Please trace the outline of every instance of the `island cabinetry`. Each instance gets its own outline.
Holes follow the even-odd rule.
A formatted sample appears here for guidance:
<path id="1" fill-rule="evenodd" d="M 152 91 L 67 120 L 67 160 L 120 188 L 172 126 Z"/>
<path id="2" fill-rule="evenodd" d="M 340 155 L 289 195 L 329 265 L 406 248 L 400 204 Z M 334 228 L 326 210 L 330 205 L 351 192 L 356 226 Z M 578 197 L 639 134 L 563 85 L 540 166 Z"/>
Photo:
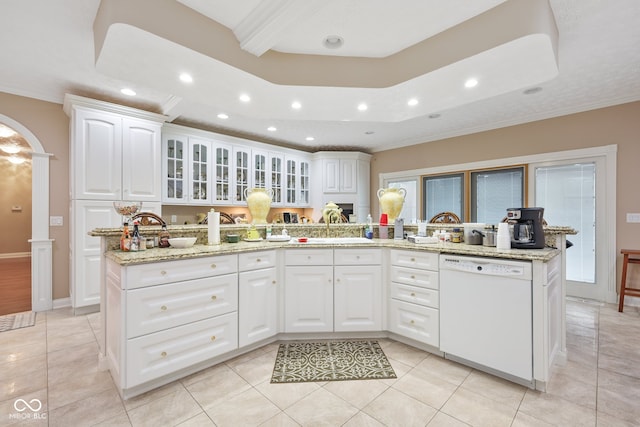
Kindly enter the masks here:
<path id="1" fill-rule="evenodd" d="M 389 323 L 388 327 L 390 331 L 398 334 L 435 347 L 439 347 L 439 295 L 438 254 L 416 251 L 390 250 L 390 280 Z"/>
<path id="2" fill-rule="evenodd" d="M 333 332 L 333 249 L 286 249 L 285 254 L 285 332 Z"/>
<path id="3" fill-rule="evenodd" d="M 273 336 L 277 334 L 278 304 L 276 261 L 276 250 L 241 253 L 238 258 L 240 271 L 238 287 L 239 297 L 239 346 L 242 347 Z"/>
<path id="4" fill-rule="evenodd" d="M 335 332 L 350 331 L 382 331 L 382 282 L 381 278 L 382 272 L 382 257 L 380 249 L 334 249 L 334 256 L 335 261 L 334 272 L 335 281 L 334 286 L 334 328 Z"/>
<path id="5" fill-rule="evenodd" d="M 174 373 L 238 348 L 238 298 L 237 287 L 238 279 L 236 254 L 195 259 L 172 261 L 130 266 L 121 266 L 108 259 L 106 269 L 106 358 L 114 379 L 121 392 L 126 395 L 126 390 Z"/>

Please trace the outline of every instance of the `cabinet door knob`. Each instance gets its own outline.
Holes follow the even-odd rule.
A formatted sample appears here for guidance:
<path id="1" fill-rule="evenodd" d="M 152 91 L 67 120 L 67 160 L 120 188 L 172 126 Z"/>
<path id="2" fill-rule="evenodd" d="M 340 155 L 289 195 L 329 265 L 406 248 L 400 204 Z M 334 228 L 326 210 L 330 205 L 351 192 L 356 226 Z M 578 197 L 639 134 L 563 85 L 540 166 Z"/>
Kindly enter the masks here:
<path id="1" fill-rule="evenodd" d="M 358 255 L 357 254 L 356 259 L 360 259 L 360 256 Z"/>
<path id="2" fill-rule="evenodd" d="M 162 359 L 163 358 L 167 356 L 167 353 L 163 351 L 161 354 Z"/>
<path id="3" fill-rule="evenodd" d="M 210 340 L 213 341 L 217 340 L 216 339 L 216 336 L 211 336 Z"/>
<path id="4" fill-rule="evenodd" d="M 166 311 L 167 309 L 168 308 L 164 305 L 160 307 L 162 308 L 161 309 L 162 311 Z"/>
<path id="5" fill-rule="evenodd" d="M 273 279 L 272 284 L 276 284 L 276 280 L 274 280 Z"/>
<path id="6" fill-rule="evenodd" d="M 217 268 L 217 266 L 214 262 L 210 267 L 213 269 Z"/>
<path id="7" fill-rule="evenodd" d="M 412 320 L 411 319 L 410 324 L 414 325 L 412 324 L 415 324 L 415 322 L 416 321 Z"/>
<path id="8" fill-rule="evenodd" d="M 217 298 L 216 294 L 215 296 L 214 294 L 212 297 L 211 295 L 211 300 L 216 300 Z"/>
<path id="9" fill-rule="evenodd" d="M 410 295 L 412 296 L 410 297 L 415 297 L 416 296 L 415 293 L 412 292 Z"/>
<path id="10" fill-rule="evenodd" d="M 415 275 L 411 275 L 410 277 L 411 279 L 415 279 Z"/>
<path id="11" fill-rule="evenodd" d="M 161 275 L 166 275 L 167 273 L 167 272 L 163 270 L 161 271 L 160 272 Z"/>
<path id="12" fill-rule="evenodd" d="M 410 260 L 411 262 L 415 262 L 415 258 L 411 258 Z"/>

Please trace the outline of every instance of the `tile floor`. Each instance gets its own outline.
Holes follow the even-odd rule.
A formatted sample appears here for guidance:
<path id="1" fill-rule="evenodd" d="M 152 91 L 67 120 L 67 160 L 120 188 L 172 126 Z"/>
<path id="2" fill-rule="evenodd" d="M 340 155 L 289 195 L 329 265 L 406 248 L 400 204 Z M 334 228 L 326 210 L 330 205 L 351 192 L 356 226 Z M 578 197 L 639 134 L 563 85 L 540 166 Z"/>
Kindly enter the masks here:
<path id="1" fill-rule="evenodd" d="M 127 401 L 120 400 L 109 373 L 97 370 L 99 314 L 73 317 L 67 308 L 39 314 L 34 327 L 0 333 L 0 425 L 101 426 L 321 426 L 551 426 L 640 426 L 640 310 L 629 306 L 622 315 L 615 307 L 572 300 L 568 302 L 568 361 L 557 368 L 546 393 L 536 392 L 390 340 L 379 340 L 399 379 L 295 384 L 269 384 L 277 347 L 273 344 Z"/>

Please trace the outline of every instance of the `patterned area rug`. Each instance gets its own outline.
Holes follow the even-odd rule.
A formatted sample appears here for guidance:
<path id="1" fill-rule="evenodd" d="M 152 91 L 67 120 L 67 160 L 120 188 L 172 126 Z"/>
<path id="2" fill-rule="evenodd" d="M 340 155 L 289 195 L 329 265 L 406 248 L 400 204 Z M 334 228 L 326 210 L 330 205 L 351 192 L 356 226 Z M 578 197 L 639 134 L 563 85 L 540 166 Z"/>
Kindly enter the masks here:
<path id="1" fill-rule="evenodd" d="M 377 341 L 362 341 L 294 342 L 280 344 L 274 367 L 271 383 L 284 383 L 351 380 L 380 379 L 397 378 L 394 371 Z"/>
<path id="2" fill-rule="evenodd" d="M 12 314 L 8 315 L 0 316 L 0 332 L 2 332 L 21 328 L 33 326 L 35 325 L 36 313 L 32 311 Z"/>

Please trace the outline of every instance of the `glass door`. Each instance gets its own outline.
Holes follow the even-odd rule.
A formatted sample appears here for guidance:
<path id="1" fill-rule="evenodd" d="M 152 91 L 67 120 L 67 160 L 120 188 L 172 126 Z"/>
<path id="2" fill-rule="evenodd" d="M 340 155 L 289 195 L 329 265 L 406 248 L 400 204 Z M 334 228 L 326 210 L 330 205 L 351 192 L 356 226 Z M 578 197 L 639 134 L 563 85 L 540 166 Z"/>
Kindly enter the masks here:
<path id="1" fill-rule="evenodd" d="M 249 151 L 238 148 L 234 148 L 235 183 L 234 203 L 246 203 L 245 190 L 249 188 L 249 179 L 250 175 L 249 172 L 250 162 Z"/>
<path id="2" fill-rule="evenodd" d="M 295 205 L 297 201 L 296 195 L 297 189 L 297 165 L 296 161 L 291 159 L 286 159 L 286 205 Z"/>
<path id="3" fill-rule="evenodd" d="M 230 197 L 231 193 L 230 188 L 230 150 L 228 147 L 220 146 L 216 146 L 214 156 L 214 163 L 215 173 L 214 182 L 215 189 L 214 202 L 219 203 L 230 202 Z"/>
<path id="4" fill-rule="evenodd" d="M 300 193 L 299 204 L 303 206 L 308 206 L 310 203 L 310 163 L 305 161 L 300 161 L 300 180 L 299 178 L 300 186 Z"/>
<path id="5" fill-rule="evenodd" d="M 272 204 L 277 205 L 283 205 L 283 157 L 278 155 L 271 154 L 270 159 L 270 186 L 273 191 Z"/>
<path id="6" fill-rule="evenodd" d="M 596 159 L 587 159 L 582 161 L 560 162 L 546 164 L 532 165 L 535 180 L 534 205 L 545 208 L 544 217 L 549 225 L 568 225 L 578 231 L 577 235 L 566 236 L 574 245 L 566 250 L 567 258 L 566 267 L 567 295 L 603 301 L 606 293 L 606 269 L 602 263 L 606 261 L 606 255 L 602 253 L 604 245 L 597 242 L 604 242 L 603 235 L 605 228 L 603 222 L 605 217 L 604 204 L 598 202 L 604 199 L 604 185 L 598 180 L 603 161 Z"/>
<path id="7" fill-rule="evenodd" d="M 198 203 L 209 203 L 210 197 L 208 183 L 209 182 L 208 173 L 210 164 L 209 159 L 209 148 L 210 144 L 208 141 L 190 140 L 190 152 L 191 160 L 190 164 L 191 168 L 191 201 Z"/>
<path id="8" fill-rule="evenodd" d="M 184 180 L 183 169 L 185 165 L 185 153 L 186 145 L 185 140 L 175 137 L 169 137 L 165 139 L 164 148 L 164 165 L 165 171 L 164 176 L 165 180 L 164 197 L 163 199 L 168 202 L 185 202 L 184 185 Z"/>

